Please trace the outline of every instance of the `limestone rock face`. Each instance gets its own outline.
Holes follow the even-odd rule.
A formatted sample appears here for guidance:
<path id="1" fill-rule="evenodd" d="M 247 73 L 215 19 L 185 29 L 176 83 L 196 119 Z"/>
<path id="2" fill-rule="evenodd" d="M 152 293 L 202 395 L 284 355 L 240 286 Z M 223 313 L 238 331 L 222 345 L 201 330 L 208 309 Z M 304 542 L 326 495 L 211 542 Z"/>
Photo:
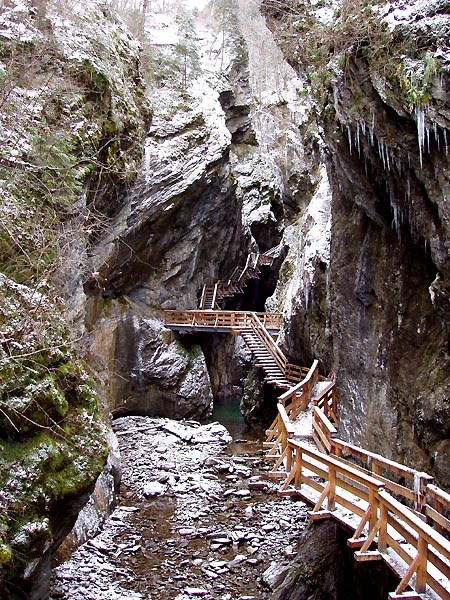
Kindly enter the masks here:
<path id="1" fill-rule="evenodd" d="M 105 521 L 112 512 L 116 505 L 116 496 L 118 492 L 122 470 L 120 452 L 116 436 L 111 429 L 108 434 L 108 442 L 109 452 L 106 464 L 96 481 L 94 488 L 86 504 L 79 513 L 72 529 L 57 550 L 56 555 L 58 561 L 67 560 L 75 549 L 98 533 Z"/>
<path id="2" fill-rule="evenodd" d="M 330 246 L 325 260 L 320 259 L 313 280 L 308 282 L 307 231 L 300 231 L 301 257 L 285 289 L 289 327 L 285 341 L 291 352 L 321 359 L 324 370 L 335 369 L 340 403 L 341 434 L 355 442 L 420 469 L 433 473 L 444 486 L 449 480 L 449 396 L 448 309 L 450 284 L 449 233 L 449 165 L 447 141 L 450 118 L 448 52 L 445 48 L 449 24 L 441 3 L 388 2 L 372 7 L 380 26 L 379 37 L 366 40 L 381 47 L 383 35 L 391 38 L 382 55 L 353 46 L 329 64 L 316 64 L 320 72 L 330 74 L 329 86 L 316 87 L 317 120 L 324 145 L 330 192 Z M 292 44 L 284 49 L 300 71 L 312 69 Z M 334 31 L 343 25 L 331 7 L 327 15 L 319 14 L 324 32 L 327 21 Z M 424 73 L 432 60 L 438 61 L 437 71 L 430 75 Z M 404 46 L 410 39 L 421 39 L 422 48 Z M 404 48 L 400 63 L 393 49 Z M 409 72 L 409 87 L 402 77 Z M 271 14 L 272 19 L 286 18 L 279 14 Z"/>
<path id="3" fill-rule="evenodd" d="M 154 416 L 189 417 L 202 418 L 208 413 L 211 397 L 209 379 L 200 347 L 169 338 L 171 333 L 163 329 L 159 308 L 195 308 L 198 303 L 198 294 L 204 283 L 218 278 L 219 270 L 232 271 L 231 260 L 238 255 L 242 236 L 239 203 L 234 193 L 234 182 L 227 160 L 230 135 L 225 125 L 217 95 L 211 107 L 190 111 L 186 106 L 180 116 L 173 115 L 170 122 L 156 116 L 146 144 L 146 155 L 140 178 L 123 209 L 119 211 L 108 233 L 93 249 L 93 268 L 99 275 L 85 284 L 85 291 L 89 299 L 92 349 L 102 360 L 110 375 L 111 409 L 119 413 L 129 412 Z M 222 117 L 216 123 L 214 110 Z"/>
<path id="4" fill-rule="evenodd" d="M 91 335 L 91 347 L 94 354 L 102 357 L 104 367 L 109 376 L 109 407 L 114 415 L 129 414 L 138 414 L 150 416 L 171 416 L 175 418 L 204 418 L 209 414 L 212 400 L 211 388 L 203 354 L 200 347 L 187 339 L 185 344 L 174 337 L 173 333 L 163 327 L 161 320 L 152 314 L 147 307 L 123 298 L 119 301 L 113 299 L 106 304 L 103 316 L 97 320 L 95 329 Z"/>

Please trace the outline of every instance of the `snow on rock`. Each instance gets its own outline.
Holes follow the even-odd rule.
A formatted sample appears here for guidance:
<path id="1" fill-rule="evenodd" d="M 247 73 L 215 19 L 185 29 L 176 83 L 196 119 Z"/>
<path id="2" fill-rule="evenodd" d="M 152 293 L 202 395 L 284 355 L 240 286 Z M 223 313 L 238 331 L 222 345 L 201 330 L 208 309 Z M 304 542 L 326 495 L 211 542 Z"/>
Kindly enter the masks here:
<path id="1" fill-rule="evenodd" d="M 331 197 L 331 191 L 325 166 L 322 166 L 320 173 L 320 182 L 303 216 L 299 221 L 286 229 L 284 239 L 289 248 L 288 254 L 285 260 L 286 268 L 292 269 L 286 284 L 281 277 L 275 293 L 266 303 L 266 310 L 275 310 L 281 305 L 283 309 L 284 320 L 289 321 L 291 316 L 295 311 L 295 304 L 301 302 L 307 309 L 319 262 L 328 267 L 330 259 L 331 211 L 330 207 Z"/>
<path id="2" fill-rule="evenodd" d="M 292 548 L 304 527 L 307 507 L 276 495 L 276 485 L 264 475 L 269 468 L 259 453 L 260 444 L 250 444 L 238 454 L 230 455 L 226 449 L 227 431 L 217 423 L 202 425 L 194 421 L 175 422 L 168 419 L 155 419 L 134 416 L 117 419 L 114 423 L 124 464 L 124 474 L 121 489 L 121 504 L 106 523 L 104 531 L 78 549 L 69 560 L 55 568 L 51 597 L 74 600 L 84 600 L 146 598 L 182 598 L 188 600 L 199 597 L 231 600 L 248 596 L 268 600 L 272 594 L 261 581 L 262 574 L 273 562 L 285 569 L 288 562 L 283 550 L 287 546 Z M 257 480 L 263 481 L 265 485 L 249 487 Z M 210 443 L 211 436 L 218 439 L 221 443 Z M 197 441 L 189 437 L 193 431 Z"/>

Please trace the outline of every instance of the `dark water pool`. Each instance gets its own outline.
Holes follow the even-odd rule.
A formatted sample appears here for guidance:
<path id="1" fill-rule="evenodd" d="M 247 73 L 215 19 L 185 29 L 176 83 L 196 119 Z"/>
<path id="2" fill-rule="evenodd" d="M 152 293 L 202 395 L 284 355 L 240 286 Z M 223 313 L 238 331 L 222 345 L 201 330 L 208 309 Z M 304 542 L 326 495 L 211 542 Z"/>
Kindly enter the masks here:
<path id="1" fill-rule="evenodd" d="M 229 432 L 234 441 L 228 446 L 228 452 L 239 454 L 243 452 L 255 452 L 262 447 L 262 442 L 264 435 L 264 431 L 262 427 L 249 426 L 245 421 L 240 411 L 240 397 L 230 397 L 214 401 L 214 406 L 212 420 L 221 423 Z M 253 447 L 253 451 L 249 447 Z"/>

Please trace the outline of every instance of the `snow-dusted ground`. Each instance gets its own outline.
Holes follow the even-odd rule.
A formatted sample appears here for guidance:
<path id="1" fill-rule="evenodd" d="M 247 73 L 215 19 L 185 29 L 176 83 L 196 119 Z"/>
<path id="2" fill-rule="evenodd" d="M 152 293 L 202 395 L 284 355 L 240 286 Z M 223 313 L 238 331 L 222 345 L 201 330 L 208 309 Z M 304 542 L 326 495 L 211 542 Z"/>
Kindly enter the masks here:
<path id="1" fill-rule="evenodd" d="M 181 600 L 198 597 L 208 600 L 253 600 L 271 597 L 270 587 L 287 565 L 306 522 L 306 507 L 301 503 L 277 496 L 275 484 L 265 478 L 264 474 L 270 466 L 263 460 L 260 442 L 240 443 L 233 455 L 225 448 L 231 438 L 224 427 L 216 423 L 202 426 L 195 422 L 182 422 L 144 417 L 126 417 L 117 420 L 114 426 L 118 437 L 123 464 L 123 476 L 120 505 L 99 535 L 79 548 L 68 562 L 61 564 L 55 571 L 51 599 L 90 600 L 172 599 Z"/>

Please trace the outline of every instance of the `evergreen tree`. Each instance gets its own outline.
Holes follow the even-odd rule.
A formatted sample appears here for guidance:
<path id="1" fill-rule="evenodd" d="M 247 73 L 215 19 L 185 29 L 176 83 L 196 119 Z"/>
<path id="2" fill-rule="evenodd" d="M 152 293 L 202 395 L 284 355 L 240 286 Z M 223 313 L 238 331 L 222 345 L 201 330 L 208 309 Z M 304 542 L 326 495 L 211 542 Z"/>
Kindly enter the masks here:
<path id="1" fill-rule="evenodd" d="M 237 18 L 238 0 L 213 0 L 213 9 L 216 20 L 220 29 L 220 34 L 222 39 L 221 44 L 221 69 L 223 69 L 224 57 L 225 48 L 227 44 L 227 37 L 230 37 L 230 43 L 234 43 L 239 35 L 238 16 Z"/>
<path id="2" fill-rule="evenodd" d="M 194 77 L 199 70 L 200 64 L 196 41 L 197 39 L 194 18 L 192 14 L 186 11 L 182 11 L 177 15 L 178 33 L 178 42 L 175 47 L 175 54 L 180 58 L 182 78 L 182 89 L 186 91 L 189 77 Z"/>

